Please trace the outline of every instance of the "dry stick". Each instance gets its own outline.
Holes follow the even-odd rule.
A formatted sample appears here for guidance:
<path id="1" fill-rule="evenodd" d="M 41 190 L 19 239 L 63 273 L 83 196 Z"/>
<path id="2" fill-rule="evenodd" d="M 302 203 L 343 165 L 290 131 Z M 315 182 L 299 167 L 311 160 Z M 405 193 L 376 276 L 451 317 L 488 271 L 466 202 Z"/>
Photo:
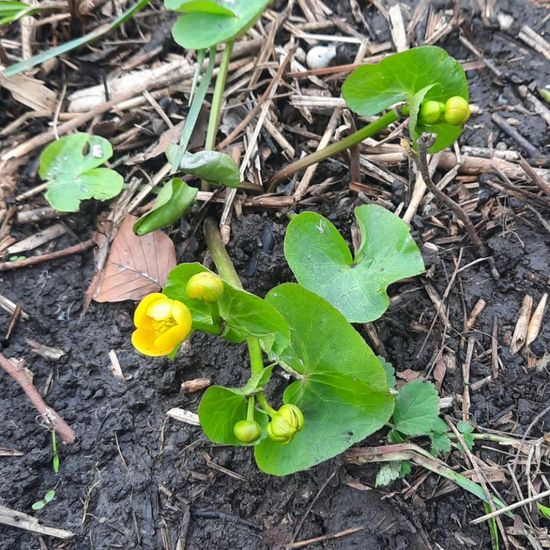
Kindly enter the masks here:
<path id="1" fill-rule="evenodd" d="M 498 376 L 499 369 L 498 368 L 499 361 L 498 352 L 498 320 L 496 314 L 493 319 L 492 340 L 491 347 L 492 369 L 492 378 L 496 380 Z"/>
<path id="2" fill-rule="evenodd" d="M 42 255 L 36 256 L 13 262 L 4 262 L 0 263 L 0 272 L 5 271 L 32 266 L 52 260 L 57 259 L 84 252 L 91 248 L 95 245 L 95 241 L 92 238 L 76 245 L 57 251 Z"/>
<path id="3" fill-rule="evenodd" d="M 463 392 L 462 415 L 462 419 L 465 423 L 469 420 L 470 400 L 470 368 L 475 340 L 472 336 L 468 340 L 468 344 L 466 356 L 462 369 L 463 373 Z"/>
<path id="4" fill-rule="evenodd" d="M 540 176 L 536 171 L 525 159 L 521 158 L 519 164 L 524 171 L 541 190 L 550 196 L 550 183 Z"/>
<path id="5" fill-rule="evenodd" d="M 306 540 L 295 542 L 292 543 L 289 548 L 293 549 L 302 548 L 314 543 L 321 542 L 344 537 L 355 533 L 363 530 L 367 528 L 366 526 L 355 527 L 346 529 L 338 532 L 334 534 L 329 534 L 311 538 Z"/>
<path id="6" fill-rule="evenodd" d="M 433 195 L 451 209 L 455 214 L 464 224 L 468 233 L 470 239 L 476 248 L 480 249 L 482 245 L 481 241 L 473 224 L 468 216 L 457 203 L 436 187 L 431 178 L 427 160 L 427 151 L 432 146 L 435 141 L 435 136 L 432 134 L 422 134 L 418 140 L 418 154 L 413 156 L 414 159 L 425 183 Z"/>
<path id="7" fill-rule="evenodd" d="M 497 113 L 493 113 L 491 117 L 493 121 L 503 131 L 523 148 L 529 157 L 539 157 L 540 153 L 536 147 L 535 147 L 516 130 L 511 126 Z"/>
<path id="8" fill-rule="evenodd" d="M 4 506 L 0 505 L 0 524 L 22 529 L 41 535 L 44 535 L 54 537 L 61 539 L 69 539 L 75 536 L 75 534 L 67 530 L 51 527 L 41 524 L 37 518 L 8 508 Z"/>
<path id="9" fill-rule="evenodd" d="M 35 407 L 41 415 L 45 422 L 49 426 L 57 433 L 64 443 L 70 444 L 74 442 L 76 435 L 72 429 L 56 411 L 47 406 L 35 387 L 29 374 L 26 372 L 23 360 L 19 361 L 17 365 L 0 353 L 0 366 L 19 384 Z"/>

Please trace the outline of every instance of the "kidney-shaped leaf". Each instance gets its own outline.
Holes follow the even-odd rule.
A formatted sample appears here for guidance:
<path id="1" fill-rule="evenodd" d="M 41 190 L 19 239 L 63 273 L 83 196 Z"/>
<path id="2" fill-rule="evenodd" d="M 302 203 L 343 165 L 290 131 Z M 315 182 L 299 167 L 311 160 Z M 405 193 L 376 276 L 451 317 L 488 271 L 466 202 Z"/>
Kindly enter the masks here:
<path id="1" fill-rule="evenodd" d="M 168 9 L 176 9 L 185 13 L 177 19 L 172 30 L 173 39 L 182 47 L 188 49 L 205 49 L 220 43 L 235 39 L 253 25 L 271 0 L 221 0 L 217 2 L 177 2 L 177 0 L 166 0 L 165 4 Z M 217 9 L 211 4 L 218 4 Z M 231 13 L 220 13 L 224 10 Z"/>
<path id="2" fill-rule="evenodd" d="M 345 241 L 333 224 L 321 215 L 311 212 L 304 212 L 293 218 L 288 227 L 284 243 L 285 255 L 290 267 L 300 284 L 321 296 L 342 312 L 349 322 L 368 322 L 379 318 L 389 306 L 387 287 L 398 280 L 424 272 L 424 266 L 419 250 L 411 236 L 408 225 L 397 216 L 378 205 L 365 205 L 354 209 L 361 233 L 361 244 L 355 260 Z"/>
<path id="3" fill-rule="evenodd" d="M 115 171 L 105 168 L 97 168 L 108 160 L 113 154 L 111 144 L 104 138 L 83 133 L 78 133 L 62 138 L 48 145 L 41 154 L 39 174 L 42 179 L 47 180 L 48 189 L 45 196 L 52 207 L 58 210 L 68 212 L 78 212 L 81 200 L 93 198 L 100 200 L 106 200 L 112 198 L 120 193 L 123 183 L 123 178 Z"/>
<path id="4" fill-rule="evenodd" d="M 159 230 L 142 237 L 138 237 L 133 233 L 132 228 L 137 218 L 129 215 L 124 220 L 117 234 L 112 243 L 108 259 L 100 279 L 93 299 L 97 302 L 115 302 L 127 300 L 139 300 L 149 293 L 158 292 L 165 283 L 169 272 L 176 264 L 176 256 L 174 244 L 170 238 Z"/>
<path id="5" fill-rule="evenodd" d="M 348 106 L 359 115 L 374 115 L 399 102 L 406 101 L 410 106 L 414 96 L 424 89 L 422 100 L 433 100 L 445 102 L 451 96 L 459 96 L 468 99 L 468 89 L 467 80 L 462 66 L 443 49 L 433 46 L 423 46 L 392 55 L 377 64 L 361 66 L 354 70 L 345 81 L 342 88 L 342 95 Z M 438 134 L 438 139 L 431 150 L 434 152 L 450 145 L 461 133 L 461 128 L 443 123 L 432 125 L 416 125 L 416 120 L 412 120 L 411 135 L 415 141 L 422 132 L 432 132 Z"/>
<path id="6" fill-rule="evenodd" d="M 212 151 L 202 151 L 197 153 L 185 153 L 179 165 L 179 170 L 195 176 L 217 185 L 223 185 L 228 187 L 237 188 L 240 182 L 239 168 L 233 159 L 228 155 L 223 153 Z M 174 166 L 177 156 L 178 146 L 174 144 L 167 146 L 166 155 L 170 163 Z"/>
<path id="7" fill-rule="evenodd" d="M 298 405 L 304 414 L 304 426 L 291 442 L 284 446 L 265 438 L 255 449 L 256 460 L 261 470 L 274 475 L 285 475 L 308 468 L 332 457 L 379 429 L 387 422 L 393 411 L 394 399 L 388 390 L 385 372 L 380 362 L 362 338 L 337 310 L 321 298 L 297 284 L 283 284 L 270 291 L 266 299 L 280 311 L 290 327 L 291 341 L 291 353 L 285 354 L 284 361 L 302 377 L 293 383 L 284 392 L 284 402 Z"/>

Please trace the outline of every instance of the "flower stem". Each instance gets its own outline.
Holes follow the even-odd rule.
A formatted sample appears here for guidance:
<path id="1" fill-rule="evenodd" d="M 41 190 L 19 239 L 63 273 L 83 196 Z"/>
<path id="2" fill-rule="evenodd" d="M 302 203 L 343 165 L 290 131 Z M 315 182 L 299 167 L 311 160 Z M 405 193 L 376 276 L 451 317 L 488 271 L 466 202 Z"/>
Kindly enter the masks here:
<path id="1" fill-rule="evenodd" d="M 269 182 L 268 192 L 273 192 L 277 184 L 297 172 L 337 154 L 342 152 L 358 144 L 362 141 L 378 133 L 392 123 L 399 119 L 402 113 L 399 113 L 395 110 L 390 110 L 379 118 L 373 122 L 342 139 L 324 148 L 302 158 L 288 165 L 273 175 Z"/>
<path id="2" fill-rule="evenodd" d="M 266 398 L 264 392 L 259 392 L 261 393 L 256 394 L 256 396 L 258 403 L 267 414 L 271 417 L 273 417 L 276 413 L 277 415 L 277 411 L 271 407 Z"/>
<path id="3" fill-rule="evenodd" d="M 234 41 L 230 41 L 225 44 L 225 47 L 220 64 L 213 95 L 205 145 L 205 150 L 214 150 L 217 133 L 220 122 L 223 100 L 223 96 L 228 73 L 228 70 L 233 49 Z M 208 190 L 208 183 L 203 181 L 201 185 L 202 190 Z"/>
<path id="4" fill-rule="evenodd" d="M 251 395 L 248 399 L 247 408 L 247 418 L 245 418 L 249 421 L 254 421 L 254 413 L 255 397 Z"/>

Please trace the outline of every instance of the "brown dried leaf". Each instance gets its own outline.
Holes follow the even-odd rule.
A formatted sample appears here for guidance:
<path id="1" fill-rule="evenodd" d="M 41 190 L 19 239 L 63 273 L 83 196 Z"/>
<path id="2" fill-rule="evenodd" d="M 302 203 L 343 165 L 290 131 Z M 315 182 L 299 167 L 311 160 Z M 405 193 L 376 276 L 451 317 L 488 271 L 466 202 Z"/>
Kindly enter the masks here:
<path id="1" fill-rule="evenodd" d="M 128 300 L 139 300 L 149 293 L 159 291 L 165 284 L 168 273 L 176 264 L 175 248 L 170 238 L 159 230 L 148 234 L 142 237 L 137 237 L 133 232 L 132 227 L 138 218 L 128 215 L 124 220 L 111 246 L 111 250 L 94 298 L 98 302 L 114 302 Z"/>

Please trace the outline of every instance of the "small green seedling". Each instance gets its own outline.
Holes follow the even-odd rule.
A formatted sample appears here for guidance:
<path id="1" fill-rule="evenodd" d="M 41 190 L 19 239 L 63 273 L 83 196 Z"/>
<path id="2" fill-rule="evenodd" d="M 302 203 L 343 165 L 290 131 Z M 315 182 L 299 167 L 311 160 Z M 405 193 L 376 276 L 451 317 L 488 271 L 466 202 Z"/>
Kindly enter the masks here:
<path id="1" fill-rule="evenodd" d="M 108 200 L 118 195 L 122 189 L 123 183 L 123 177 L 113 170 L 101 167 L 113 154 L 111 144 L 104 138 L 83 133 L 78 133 L 62 138 L 48 145 L 41 154 L 39 174 L 41 178 L 47 181 L 47 190 L 45 197 L 53 208 L 65 212 L 78 212 L 82 200 L 89 199 Z"/>
<path id="2" fill-rule="evenodd" d="M 294 217 L 288 227 L 284 243 L 285 256 L 298 282 L 303 286 L 321 296 L 342 312 L 348 321 L 359 323 L 370 322 L 380 317 L 390 305 L 386 287 L 398 280 L 417 275 L 424 271 L 424 265 L 418 248 L 411 236 L 409 226 L 397 216 L 377 205 L 364 205 L 355 209 L 355 215 L 361 234 L 361 243 L 354 258 L 344 239 L 331 222 L 319 214 L 312 212 L 304 212 Z"/>
<path id="3" fill-rule="evenodd" d="M 52 444 L 52 466 L 55 474 L 59 473 L 60 462 L 55 431 L 51 430 Z"/>
<path id="4" fill-rule="evenodd" d="M 43 509 L 43 508 L 55 498 L 55 494 L 56 494 L 54 490 L 50 490 L 44 495 L 43 499 L 40 500 L 32 504 L 31 508 L 36 511 Z"/>
<path id="5" fill-rule="evenodd" d="M 25 16 L 31 15 L 41 10 L 40 9 L 18 1 L 2 1 L 0 4 L 0 26 L 7 25 Z"/>

